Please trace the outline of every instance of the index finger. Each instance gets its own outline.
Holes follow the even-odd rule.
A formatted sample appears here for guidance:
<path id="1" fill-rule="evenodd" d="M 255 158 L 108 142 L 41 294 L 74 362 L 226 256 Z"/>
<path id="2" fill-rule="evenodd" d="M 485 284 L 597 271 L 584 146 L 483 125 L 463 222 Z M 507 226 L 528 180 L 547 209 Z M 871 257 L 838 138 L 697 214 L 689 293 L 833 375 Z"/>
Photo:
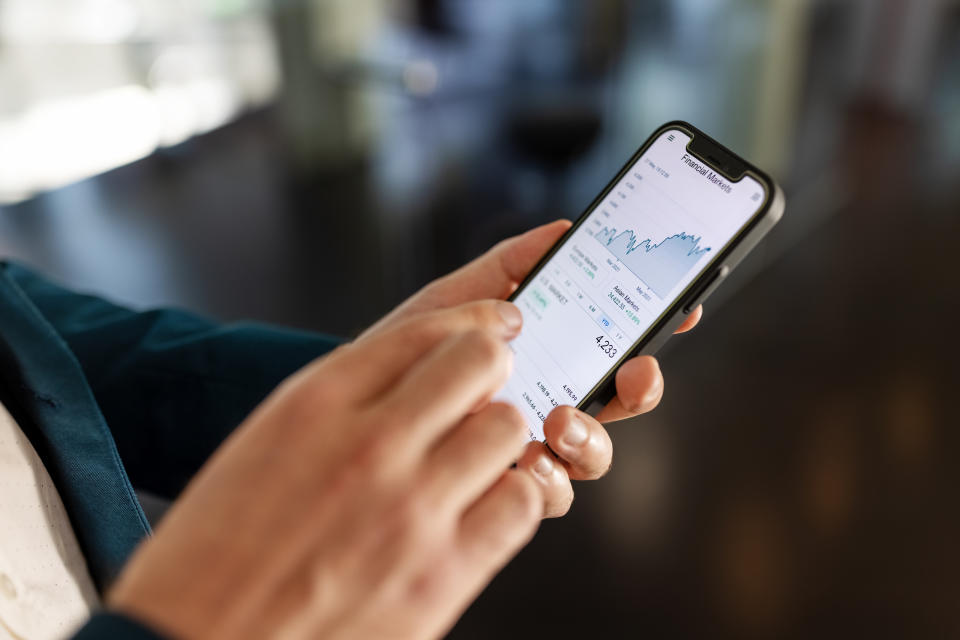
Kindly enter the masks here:
<path id="1" fill-rule="evenodd" d="M 424 449 L 436 438 L 460 422 L 478 405 L 489 400 L 506 381 L 512 369 L 512 352 L 501 337 L 482 331 L 472 331 L 450 337 L 413 365 L 376 406 L 375 411 L 385 429 L 402 433 L 410 451 Z"/>
<path id="2" fill-rule="evenodd" d="M 349 372 L 350 384 L 342 390 L 360 400 L 378 397 L 392 386 L 419 360 L 451 336 L 478 330 L 491 332 L 506 340 L 516 336 L 522 325 L 522 313 L 511 303 L 498 300 L 481 300 L 451 308 L 423 313 L 406 319 L 398 324 L 344 346 L 329 356 L 329 360 L 338 362 L 344 371 Z"/>

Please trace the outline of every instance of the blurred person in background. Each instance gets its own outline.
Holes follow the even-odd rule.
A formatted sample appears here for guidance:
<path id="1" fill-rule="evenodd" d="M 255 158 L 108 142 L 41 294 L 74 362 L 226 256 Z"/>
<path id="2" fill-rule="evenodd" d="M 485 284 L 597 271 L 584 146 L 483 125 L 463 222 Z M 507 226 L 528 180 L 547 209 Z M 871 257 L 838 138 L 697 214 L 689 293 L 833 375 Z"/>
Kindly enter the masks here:
<path id="1" fill-rule="evenodd" d="M 20 266 L 7 263 L 0 272 L 0 528 L 0 638 L 58 638 L 81 626 L 77 638 L 363 637 L 434 637 L 446 631 L 501 567 L 532 537 L 540 518 L 564 515 L 574 498 L 570 481 L 600 478 L 610 466 L 613 448 L 602 424 L 650 411 L 661 399 L 663 382 L 656 360 L 647 356 L 627 362 L 617 374 L 617 395 L 595 419 L 571 407 L 557 407 L 545 421 L 546 444 L 530 441 L 518 410 L 488 400 L 508 377 L 511 359 L 506 342 L 519 332 L 522 316 L 505 298 L 571 223 L 560 220 L 504 242 L 470 264 L 424 288 L 350 344 L 319 335 L 255 325 L 220 326 L 180 311 L 133 312 L 96 298 L 63 290 Z M 196 474 L 153 537 L 126 473 L 129 467 L 170 499 Z M 699 308 L 680 330 L 690 329 L 701 316 Z"/>

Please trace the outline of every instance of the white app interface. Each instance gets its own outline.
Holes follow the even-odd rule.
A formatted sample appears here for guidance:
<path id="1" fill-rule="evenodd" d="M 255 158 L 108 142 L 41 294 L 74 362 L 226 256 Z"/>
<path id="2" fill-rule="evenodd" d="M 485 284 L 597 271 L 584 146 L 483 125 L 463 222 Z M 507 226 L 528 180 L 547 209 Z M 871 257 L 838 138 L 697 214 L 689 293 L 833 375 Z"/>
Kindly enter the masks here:
<path id="1" fill-rule="evenodd" d="M 752 217 L 764 202 L 765 186 L 748 175 L 733 183 L 715 172 L 685 149 L 691 137 L 680 130 L 669 130 L 660 135 L 570 237 L 515 298 L 525 320 L 521 334 L 509 344 L 515 355 L 512 376 L 494 399 L 516 405 L 526 417 L 532 439 L 543 440 L 543 420 L 558 404 L 577 405 L 650 327 L 712 259 Z"/>

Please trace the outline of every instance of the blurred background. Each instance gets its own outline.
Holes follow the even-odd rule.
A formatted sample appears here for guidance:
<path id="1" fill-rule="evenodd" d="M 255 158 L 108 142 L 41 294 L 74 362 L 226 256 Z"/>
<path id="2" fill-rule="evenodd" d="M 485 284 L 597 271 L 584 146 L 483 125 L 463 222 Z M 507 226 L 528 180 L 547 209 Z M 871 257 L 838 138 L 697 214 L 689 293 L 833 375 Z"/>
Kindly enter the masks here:
<path id="1" fill-rule="evenodd" d="M 960 4 L 954 0 L 591 0 L 0 0 L 0 256 L 29 263 L 62 282 L 135 306 L 180 305 L 225 320 L 251 318 L 351 336 L 422 285 L 511 234 L 558 217 L 575 218 L 654 128 L 666 120 L 687 119 L 775 175 L 789 197 L 786 218 L 708 305 L 702 326 L 661 353 L 668 393 L 655 413 L 613 427 L 615 466 L 606 480 L 581 487 L 569 518 L 544 523 L 536 540 L 495 581 L 450 634 L 453 638 L 524 637 L 820 638 L 960 636 L 960 445 L 955 414 L 960 344 L 952 332 L 960 288 Z"/>

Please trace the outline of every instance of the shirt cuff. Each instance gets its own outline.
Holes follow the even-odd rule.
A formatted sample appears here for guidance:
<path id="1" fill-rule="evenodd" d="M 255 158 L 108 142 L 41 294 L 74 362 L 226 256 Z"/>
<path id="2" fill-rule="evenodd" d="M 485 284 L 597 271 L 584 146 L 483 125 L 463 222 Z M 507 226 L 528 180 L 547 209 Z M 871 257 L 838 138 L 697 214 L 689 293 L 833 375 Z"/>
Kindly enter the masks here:
<path id="1" fill-rule="evenodd" d="M 131 619 L 119 614 L 107 612 L 98 612 L 73 636 L 72 640 L 168 640 L 167 638 Z"/>

